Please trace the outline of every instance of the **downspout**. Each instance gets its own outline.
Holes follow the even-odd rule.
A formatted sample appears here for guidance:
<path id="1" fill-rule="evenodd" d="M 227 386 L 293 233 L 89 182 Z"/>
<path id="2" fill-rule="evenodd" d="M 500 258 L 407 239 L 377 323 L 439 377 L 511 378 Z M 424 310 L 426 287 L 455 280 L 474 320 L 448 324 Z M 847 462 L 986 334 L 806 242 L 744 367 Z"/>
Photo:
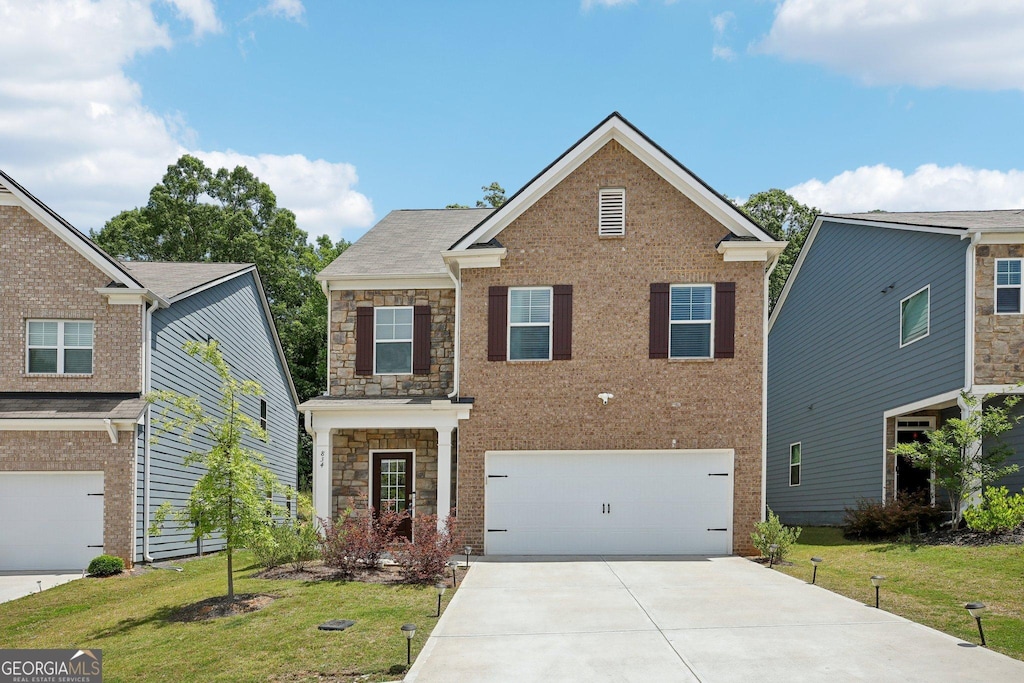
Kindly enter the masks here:
<path id="1" fill-rule="evenodd" d="M 455 313 L 454 330 L 453 351 L 454 355 L 453 362 L 453 389 L 447 396 L 449 399 L 456 398 L 459 392 L 459 368 L 460 346 L 461 300 L 461 280 L 455 275 L 450 262 L 445 262 L 446 272 L 453 282 L 455 293 Z"/>
<path id="2" fill-rule="evenodd" d="M 151 563 L 155 560 L 150 554 L 149 546 L 150 538 L 149 530 L 150 522 L 150 486 L 151 428 L 151 405 L 147 402 L 145 409 L 144 434 L 144 497 L 143 562 Z M 147 306 L 144 313 L 143 375 L 143 381 L 144 395 L 151 391 L 151 359 L 152 337 L 152 313 L 158 306 L 158 302 L 154 301 L 151 305 Z"/>
<path id="3" fill-rule="evenodd" d="M 765 271 L 763 290 L 764 309 L 763 313 L 762 399 L 761 407 L 762 415 L 762 426 L 761 491 L 761 521 L 765 521 L 767 504 L 767 436 L 768 422 L 767 418 L 768 368 L 769 307 L 770 285 L 770 279 L 776 267 L 781 256 L 781 252 L 772 259 Z"/>

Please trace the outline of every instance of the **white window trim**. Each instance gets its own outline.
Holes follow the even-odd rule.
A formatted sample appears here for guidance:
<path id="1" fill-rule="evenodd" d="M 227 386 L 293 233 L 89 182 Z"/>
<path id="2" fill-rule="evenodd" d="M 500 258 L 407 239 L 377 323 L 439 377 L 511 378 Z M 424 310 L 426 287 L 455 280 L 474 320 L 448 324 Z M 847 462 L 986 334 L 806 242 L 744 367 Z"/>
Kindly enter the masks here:
<path id="1" fill-rule="evenodd" d="M 599 191 L 598 216 L 598 236 L 604 238 L 611 238 L 624 237 L 626 233 L 626 193 L 624 187 L 601 187 Z M 603 224 L 604 208 L 604 196 L 621 196 L 622 208 L 622 224 L 613 232 L 604 232 Z"/>
<path id="2" fill-rule="evenodd" d="M 993 312 L 997 315 L 1021 315 L 1024 311 L 1024 259 L 1020 258 L 1009 257 L 1005 258 L 995 258 L 994 279 L 995 293 L 993 303 Z M 1022 283 L 1019 285 L 998 285 L 998 265 L 1000 261 L 1016 261 L 1021 263 L 1022 277 Z M 1001 289 L 1017 289 L 1020 291 L 1019 304 L 1019 310 L 1002 312 L 998 311 L 998 291 Z"/>
<path id="3" fill-rule="evenodd" d="M 668 346 L 668 359 L 676 361 L 701 361 L 714 359 L 715 341 L 716 290 L 714 283 L 677 283 L 669 285 L 669 310 L 668 315 L 669 323 Z M 672 289 L 677 287 L 709 287 L 711 291 L 711 309 L 710 318 L 705 321 L 673 321 L 671 317 L 671 301 Z M 675 357 L 671 355 L 671 334 L 673 325 L 686 325 L 689 324 L 710 324 L 709 343 L 709 356 L 683 356 Z"/>
<path id="4" fill-rule="evenodd" d="M 933 416 L 906 416 L 902 418 L 896 418 L 895 435 L 895 444 L 899 444 L 899 433 L 902 431 L 918 431 L 922 429 L 925 431 L 934 431 L 936 428 L 936 418 Z M 936 472 L 934 467 L 930 470 L 929 496 L 930 504 L 935 505 L 936 501 L 936 489 L 934 481 Z M 893 462 L 893 484 L 892 499 L 897 500 L 899 488 L 899 469 L 897 463 Z M 920 425 L 910 425 L 905 423 L 912 422 L 924 422 L 928 425 L 924 428 Z"/>
<path id="5" fill-rule="evenodd" d="M 898 332 L 900 344 L 898 348 L 903 348 L 923 339 L 927 338 L 930 334 L 930 316 L 931 312 L 930 297 L 930 283 L 899 301 L 899 328 Z M 927 300 L 928 302 L 926 324 L 926 329 L 924 334 L 904 343 L 903 338 L 903 303 L 916 296 L 927 289 Z"/>
<path id="6" fill-rule="evenodd" d="M 795 442 L 790 445 L 788 476 L 789 487 L 793 487 L 800 486 L 802 483 L 802 442 Z M 793 449 L 795 446 L 800 448 L 800 458 L 798 463 L 794 464 L 792 462 Z M 798 472 L 798 482 L 795 484 L 792 483 L 792 472 L 794 467 L 796 467 Z"/>
<path id="7" fill-rule="evenodd" d="M 95 321 L 87 319 L 52 319 L 41 318 L 37 319 L 25 319 L 25 374 L 36 376 L 52 376 L 59 375 L 71 377 L 88 377 L 93 375 L 95 371 L 96 353 Z M 31 323 L 49 323 L 47 322 L 58 323 L 57 338 L 57 369 L 56 373 L 48 372 L 34 372 L 30 371 L 29 350 L 33 348 L 44 349 L 55 348 L 48 346 L 31 346 L 29 342 L 29 329 Z M 90 323 L 93 327 L 93 343 L 90 347 L 78 346 L 64 346 L 64 323 Z M 92 353 L 92 370 L 88 373 L 68 373 L 64 371 L 64 352 L 68 349 L 89 349 Z"/>
<path id="8" fill-rule="evenodd" d="M 413 306 L 383 306 L 374 308 L 373 371 L 373 375 L 413 375 L 413 357 L 415 353 L 414 345 L 415 331 L 415 314 Z M 397 310 L 399 309 L 408 309 L 412 314 L 412 322 L 410 327 L 412 332 L 408 340 L 402 339 L 380 340 L 377 336 L 377 321 L 378 311 L 385 310 Z M 380 343 L 410 343 L 409 368 L 409 372 L 379 372 L 377 368 L 377 349 Z"/>
<path id="9" fill-rule="evenodd" d="M 553 335 L 554 313 L 553 287 L 547 286 L 528 286 L 526 287 L 509 287 L 507 307 L 506 353 L 506 357 L 509 362 L 544 362 L 551 361 L 553 357 Z M 545 323 L 512 323 L 512 291 L 549 291 L 549 321 Z M 513 327 L 548 327 L 548 358 L 522 359 L 511 359 L 511 332 Z"/>

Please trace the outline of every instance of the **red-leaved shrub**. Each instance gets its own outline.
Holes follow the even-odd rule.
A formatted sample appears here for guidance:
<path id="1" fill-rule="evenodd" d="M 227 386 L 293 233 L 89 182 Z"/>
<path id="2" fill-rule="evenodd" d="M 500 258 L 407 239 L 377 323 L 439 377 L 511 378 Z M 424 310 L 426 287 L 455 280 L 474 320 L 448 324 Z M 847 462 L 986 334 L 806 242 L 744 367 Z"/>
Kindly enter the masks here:
<path id="1" fill-rule="evenodd" d="M 367 516 L 356 516 L 352 510 L 347 510 L 334 522 L 320 519 L 325 531 L 321 543 L 321 552 L 324 564 L 341 570 L 347 575 L 351 575 L 359 568 L 374 569 L 378 567 L 383 556 L 394 544 L 399 527 L 410 517 L 407 511 L 398 512 L 386 510 L 376 515 L 371 507 Z"/>
<path id="2" fill-rule="evenodd" d="M 411 583 L 430 583 L 440 578 L 445 572 L 447 563 L 452 556 L 462 546 L 462 535 L 458 529 L 454 510 L 452 510 L 441 530 L 438 530 L 437 516 L 430 514 L 417 514 L 413 520 L 413 543 L 399 537 L 392 547 L 391 553 L 398 564 L 405 580 Z"/>

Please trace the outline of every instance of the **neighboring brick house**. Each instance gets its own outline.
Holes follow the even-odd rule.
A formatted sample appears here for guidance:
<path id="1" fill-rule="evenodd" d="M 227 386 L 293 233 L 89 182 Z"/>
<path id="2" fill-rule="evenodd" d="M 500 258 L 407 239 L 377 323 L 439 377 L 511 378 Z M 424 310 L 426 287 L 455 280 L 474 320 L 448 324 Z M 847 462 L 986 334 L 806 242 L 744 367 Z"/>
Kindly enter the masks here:
<path id="1" fill-rule="evenodd" d="M 1024 304 L 1021 275 L 1024 258 L 1024 211 L 995 211 L 872 213 L 818 216 L 770 319 L 768 411 L 768 504 L 783 520 L 795 524 L 836 524 L 859 499 L 887 500 L 922 492 L 940 504 L 948 504 L 929 484 L 930 473 L 888 453 L 897 441 L 919 441 L 949 417 L 966 417 L 969 407 L 960 400 L 961 392 L 979 396 L 1017 392 L 1024 377 Z M 1018 452 L 1012 461 L 1024 466 L 1024 427 L 1018 426 L 1002 438 Z M 998 482 L 1018 491 L 1024 483 L 1024 471 Z"/>
<path id="2" fill-rule="evenodd" d="M 619 115 L 612 114 L 497 209 L 393 211 L 318 276 L 329 298 L 329 393 L 299 406 L 314 437 L 314 506 L 321 517 L 388 506 L 444 515 L 456 506 L 459 523 L 477 552 L 538 554 L 727 553 L 750 551 L 750 531 L 763 514 L 766 282 L 783 244 L 772 238 Z"/>
<path id="3" fill-rule="evenodd" d="M 186 339 L 217 339 L 229 363 L 240 376 L 259 380 L 267 393 L 262 399 L 250 398 L 246 405 L 254 418 L 264 417 L 270 436 L 268 443 L 252 440 L 246 445 L 265 453 L 269 465 L 285 483 L 295 484 L 298 416 L 294 391 L 255 267 L 248 264 L 118 262 L 0 170 L 0 546 L 0 570 L 83 569 L 92 557 L 105 552 L 133 562 L 192 554 L 197 549 L 186 533 L 171 529 L 155 539 L 147 533 L 152 513 L 163 501 L 182 502 L 199 474 L 198 467 L 183 468 L 182 455 L 203 445 L 200 438 L 191 447 L 170 433 L 153 440 L 155 409 L 147 406 L 142 394 L 151 389 L 171 389 L 199 397 L 215 409 L 218 383 L 213 373 L 180 349 Z"/>

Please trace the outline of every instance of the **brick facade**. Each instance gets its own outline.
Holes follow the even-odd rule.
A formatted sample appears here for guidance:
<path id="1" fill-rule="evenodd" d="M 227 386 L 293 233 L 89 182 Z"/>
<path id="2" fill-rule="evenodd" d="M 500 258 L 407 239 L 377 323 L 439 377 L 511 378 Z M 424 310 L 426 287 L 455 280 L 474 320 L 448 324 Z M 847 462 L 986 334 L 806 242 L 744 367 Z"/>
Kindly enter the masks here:
<path id="1" fill-rule="evenodd" d="M 23 471 L 53 472 L 76 471 L 102 471 L 104 475 L 104 552 L 121 557 L 130 568 L 133 558 L 135 477 L 134 472 L 134 441 L 130 432 L 121 432 L 118 444 L 111 443 L 107 432 L 55 431 L 41 432 L 19 431 L 0 431 L 0 471 L 8 472 Z"/>
<path id="2" fill-rule="evenodd" d="M 361 396 L 393 397 L 398 396 L 444 396 L 451 391 L 453 381 L 455 305 L 454 289 L 419 289 L 415 290 L 360 290 L 331 292 L 331 341 L 329 365 L 331 395 L 356 397 Z M 362 306 L 416 306 L 429 305 L 431 309 L 431 365 L 429 375 L 380 375 L 360 376 L 355 374 L 356 360 L 356 308 Z"/>
<path id="3" fill-rule="evenodd" d="M 995 261 L 999 258 L 1024 258 L 1024 245 L 978 245 L 976 249 L 976 269 L 975 290 L 976 304 L 975 327 L 975 384 L 1014 384 L 1024 379 L 1024 314 L 995 314 Z"/>
<path id="4" fill-rule="evenodd" d="M 502 449 L 609 449 L 730 448 L 735 450 L 733 552 L 751 553 L 750 531 L 761 518 L 764 263 L 723 261 L 715 246 L 729 231 L 616 142 L 611 141 L 543 197 L 497 236 L 508 254 L 500 268 L 462 270 L 461 394 L 476 398 L 471 416 L 459 429 L 458 492 L 460 523 L 472 545 L 482 546 L 484 516 L 484 451 Z M 652 360 L 648 358 L 649 287 L 651 283 L 711 283 L 736 282 L 735 358 L 714 360 Z M 488 287 L 573 284 L 572 360 L 545 362 L 492 362 L 487 360 L 487 321 Z M 603 239 L 597 237 L 598 189 L 606 186 L 626 188 L 626 237 Z M 603 390 L 616 396 L 606 407 L 595 398 Z"/>

